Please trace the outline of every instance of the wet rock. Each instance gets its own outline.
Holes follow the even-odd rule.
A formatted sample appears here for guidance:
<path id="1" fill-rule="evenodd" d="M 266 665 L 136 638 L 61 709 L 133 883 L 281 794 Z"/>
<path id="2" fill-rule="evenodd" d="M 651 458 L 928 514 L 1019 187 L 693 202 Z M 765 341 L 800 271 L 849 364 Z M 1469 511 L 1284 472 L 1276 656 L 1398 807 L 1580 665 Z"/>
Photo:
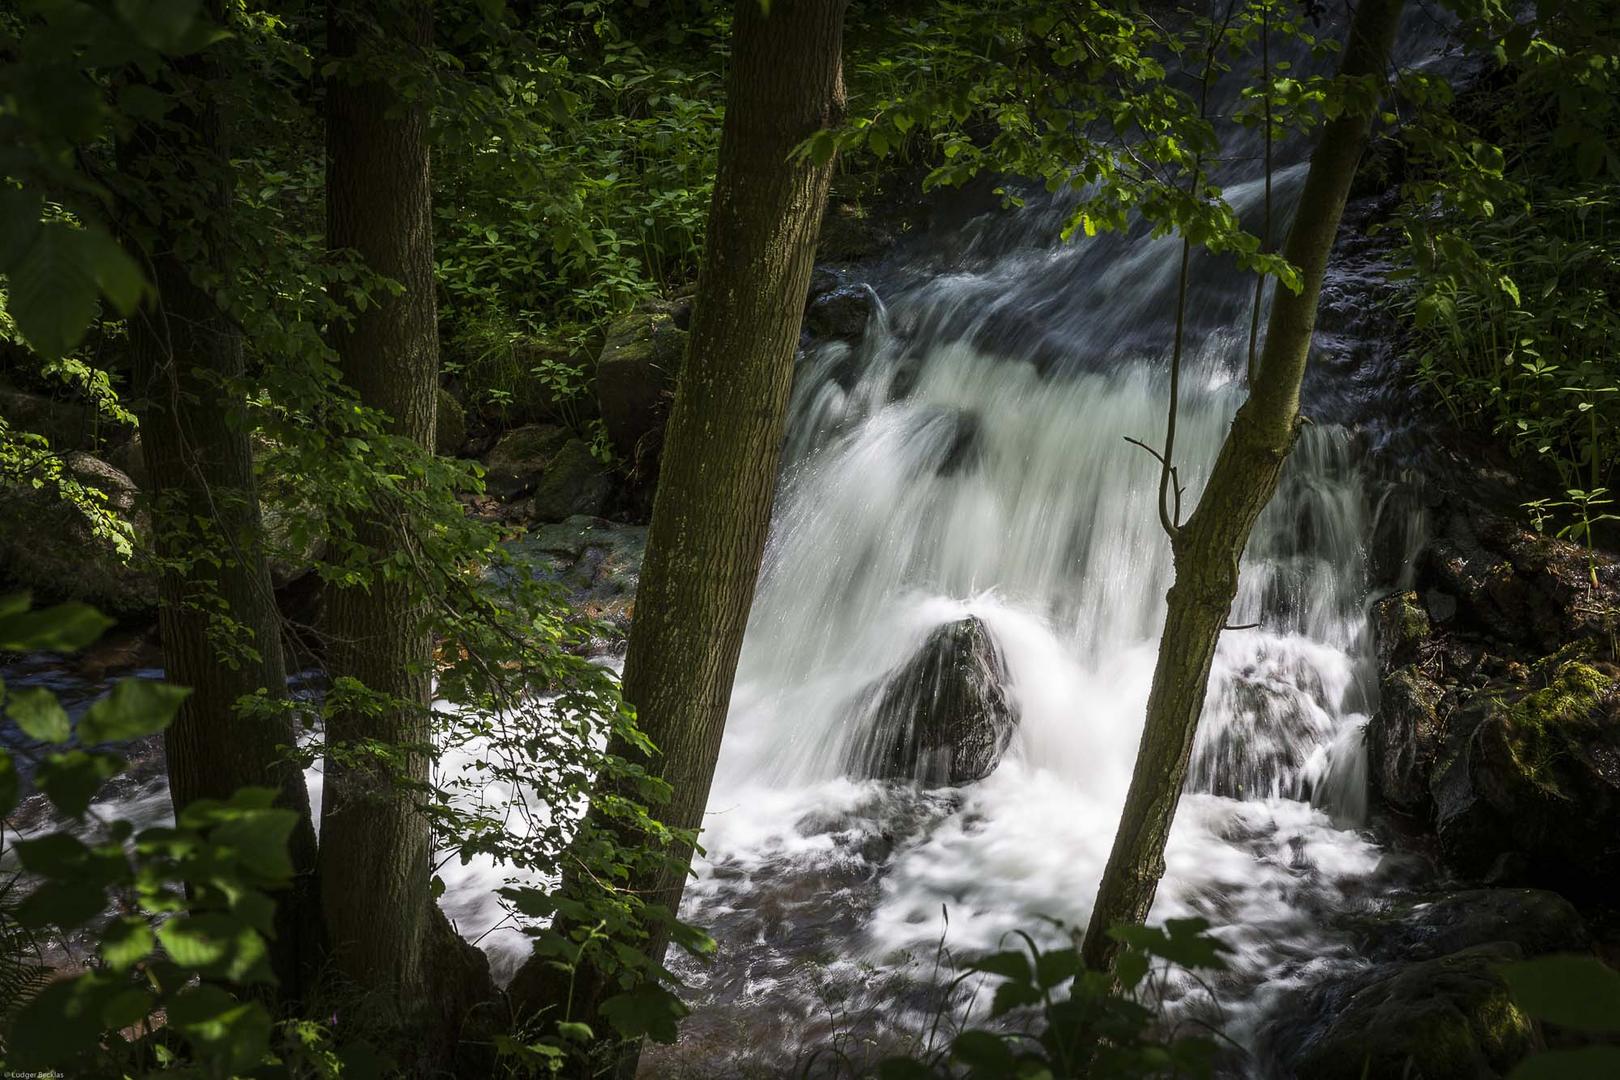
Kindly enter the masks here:
<path id="1" fill-rule="evenodd" d="M 1514 1006 L 1496 966 L 1523 958 L 1522 949 L 1506 942 L 1475 947 L 1416 964 L 1380 967 L 1358 979 L 1321 988 L 1311 1003 L 1331 1018 L 1281 1055 L 1290 1075 L 1322 1080 L 1363 1080 L 1368 1077 L 1402 1077 L 1411 1080 L 1460 1080 L 1501 1077 L 1540 1042 L 1534 1023 Z"/>
<path id="2" fill-rule="evenodd" d="M 935 629 L 917 654 L 895 672 L 861 693 L 857 710 L 863 730 L 850 759 L 853 775 L 884 779 L 912 779 L 928 785 L 971 783 L 988 775 L 996 767 L 1018 721 L 1005 689 L 1007 674 L 1001 651 L 981 620 L 971 616 Z"/>
<path id="3" fill-rule="evenodd" d="M 1469 875 L 1515 870 L 1511 878 L 1578 891 L 1606 892 L 1620 881 L 1620 700 L 1611 677 L 1593 665 L 1561 654 L 1548 658 L 1531 671 L 1532 690 L 1495 683 L 1473 693 L 1449 721 L 1444 761 L 1430 782 L 1442 852 L 1449 864 Z"/>
<path id="4" fill-rule="evenodd" d="M 49 442 L 52 450 L 59 452 L 120 444 L 128 439 L 129 429 L 116 424 L 87 402 L 79 400 L 66 400 L 32 392 L 0 383 L 0 414 L 14 430 L 44 436 Z"/>
<path id="5" fill-rule="evenodd" d="M 1436 609 L 1435 598 L 1453 598 L 1461 628 L 1520 646 L 1550 653 L 1579 638 L 1607 639 L 1620 609 L 1620 563 L 1606 555 L 1563 540 L 1538 534 L 1515 522 L 1469 506 L 1447 512 L 1419 567 L 1429 589 L 1431 615 L 1448 622 L 1449 613 Z"/>
<path id="6" fill-rule="evenodd" d="M 1417 659 L 1419 650 L 1432 636 L 1432 628 L 1428 614 L 1419 595 L 1414 591 L 1407 591 L 1384 598 L 1375 605 L 1373 615 L 1377 655 L 1381 671 L 1412 663 Z"/>
<path id="7" fill-rule="evenodd" d="M 807 309 L 816 299 L 836 289 L 840 283 L 839 275 L 835 272 L 824 267 L 817 267 L 813 269 L 807 293 L 806 304 Z"/>
<path id="8" fill-rule="evenodd" d="M 567 429 L 550 425 L 529 425 L 505 433 L 486 458 L 486 491 L 502 500 L 513 501 L 530 495 L 523 512 L 532 520 L 559 521 L 574 514 L 594 514 L 602 508 L 612 490 L 603 465 L 596 461 L 588 446 Z"/>
<path id="9" fill-rule="evenodd" d="M 441 388 L 437 393 L 435 443 L 436 452 L 441 455 L 455 456 L 467 439 L 468 433 L 466 411 L 458 400 Z"/>
<path id="10" fill-rule="evenodd" d="M 116 617 L 133 617 L 148 614 L 156 605 L 155 582 L 140 560 L 148 526 L 137 506 L 138 490 L 128 475 L 99 459 L 76 451 L 65 456 L 67 476 L 105 497 L 104 507 L 132 526 L 134 535 L 118 539 L 111 526 L 98 527 L 83 511 L 61 499 L 56 484 L 48 481 L 40 490 L 30 486 L 0 487 L 0 591 L 29 590 L 39 604 L 76 600 L 87 602 Z"/>
<path id="11" fill-rule="evenodd" d="M 575 515 L 595 515 L 602 510 L 612 492 L 612 483 L 603 466 L 593 455 L 588 445 L 578 439 L 570 439 L 562 445 L 546 464 L 535 482 L 532 495 L 525 508 L 526 516 L 532 521 L 559 522 Z"/>
<path id="12" fill-rule="evenodd" d="M 850 340 L 857 339 L 863 335 L 868 323 L 878 304 L 878 298 L 872 287 L 863 283 L 839 287 L 819 297 L 812 302 L 806 316 L 806 327 L 814 337 Z"/>
<path id="13" fill-rule="evenodd" d="M 1555 892 L 1532 889 L 1478 889 L 1406 899 L 1394 905 L 1390 911 L 1365 922 L 1363 952 L 1374 961 L 1426 960 L 1490 943 L 1507 942 L 1531 956 L 1557 952 L 1582 951 L 1591 946 L 1585 923 L 1571 903 Z"/>
<path id="14" fill-rule="evenodd" d="M 558 523 L 536 527 L 520 538 L 501 545 L 511 558 L 510 566 L 494 568 L 492 575 L 498 582 L 514 572 L 557 583 L 568 595 L 573 609 L 601 622 L 620 635 L 627 630 L 645 551 L 647 527 L 621 524 L 579 514 Z"/>
<path id="15" fill-rule="evenodd" d="M 1426 810 L 1429 804 L 1429 784 L 1444 745 L 1444 722 L 1441 714 L 1447 693 L 1444 688 L 1424 675 L 1415 665 L 1394 670 L 1381 684 L 1379 708 L 1366 727 L 1368 759 L 1372 785 L 1386 803 L 1404 812 L 1413 813 Z"/>
<path id="16" fill-rule="evenodd" d="M 598 408 L 610 440 L 618 454 L 636 468 L 652 465 L 661 446 L 663 428 L 686 347 L 687 332 L 678 325 L 676 304 L 654 304 L 615 320 L 608 328 L 605 342 L 595 365 L 595 391 Z"/>

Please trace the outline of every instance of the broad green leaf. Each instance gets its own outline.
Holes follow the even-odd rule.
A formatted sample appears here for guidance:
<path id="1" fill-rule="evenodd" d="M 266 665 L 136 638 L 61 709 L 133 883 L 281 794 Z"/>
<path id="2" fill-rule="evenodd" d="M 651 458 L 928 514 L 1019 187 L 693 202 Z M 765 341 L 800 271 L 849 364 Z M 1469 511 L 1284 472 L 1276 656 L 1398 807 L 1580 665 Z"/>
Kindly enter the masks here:
<path id="1" fill-rule="evenodd" d="M 238 984 L 266 982 L 272 979 L 265 942 L 252 928 L 224 913 L 211 912 L 202 914 L 181 916 L 164 923 L 157 931 L 158 940 L 175 963 L 209 977 L 222 978 Z"/>
<path id="2" fill-rule="evenodd" d="M 100 952 L 109 967 L 116 972 L 126 971 L 150 955 L 154 946 L 154 935 L 146 920 L 138 916 L 128 916 L 110 923 L 103 933 L 100 942 Z"/>
<path id="3" fill-rule="evenodd" d="M 1620 974 L 1592 956 L 1570 955 L 1553 955 L 1506 965 L 1500 969 L 1515 1003 L 1534 1019 L 1589 1032 L 1620 1032 Z"/>
<path id="4" fill-rule="evenodd" d="M 55 744 L 64 742 L 72 735 L 69 717 L 52 692 L 42 688 L 29 688 L 20 690 L 13 690 L 6 696 L 6 713 L 24 733 L 36 740 Z"/>
<path id="5" fill-rule="evenodd" d="M 16 806 L 20 797 L 20 777 L 16 769 L 11 753 L 0 748 L 0 816 L 8 815 Z"/>
<path id="6" fill-rule="evenodd" d="M 609 998 L 600 1005 L 600 1012 L 624 1038 L 633 1039 L 645 1036 L 662 1043 L 672 1043 L 678 1035 L 677 1024 L 688 1012 L 686 1006 L 669 990 L 655 983 L 641 983 L 632 990 Z"/>
<path id="7" fill-rule="evenodd" d="M 35 240 L 41 224 L 42 199 L 36 194 L 8 187 L 0 187 L 0 273 L 6 273 L 18 262 Z"/>
<path id="8" fill-rule="evenodd" d="M 5 1065 L 9 1070 L 40 1071 L 71 1063 L 80 1055 L 98 1045 L 103 1030 L 102 1011 L 117 987 L 91 975 L 51 983 L 16 1013 L 8 1034 Z"/>
<path id="9" fill-rule="evenodd" d="M 952 1054 L 954 1058 L 990 1076 L 1013 1076 L 1016 1068 L 1015 1057 L 1006 1042 L 1000 1037 L 989 1032 L 970 1030 L 959 1035 L 952 1041 Z"/>
<path id="10" fill-rule="evenodd" d="M 142 678 L 127 678 L 116 684 L 110 694 L 93 704 L 78 725 L 79 741 L 85 745 L 128 740 L 162 731 L 169 726 L 182 702 L 190 693 L 189 689 Z"/>
<path id="11" fill-rule="evenodd" d="M 1574 1049 L 1555 1050 L 1536 1054 L 1524 1060 L 1509 1073 L 1508 1080 L 1613 1080 L 1620 1075 L 1620 1047 L 1604 1046 L 1591 1046 Z"/>
<path id="12" fill-rule="evenodd" d="M 96 314 L 98 296 L 97 273 L 80 230 L 58 221 L 44 223 L 29 247 L 10 270 L 9 310 L 19 330 L 34 350 L 46 359 L 60 358 L 79 344 Z"/>
<path id="13" fill-rule="evenodd" d="M 116 755 L 78 750 L 51 755 L 40 765 L 34 782 L 58 809 L 70 817 L 76 818 L 83 815 L 104 783 L 124 768 L 124 761 Z"/>
<path id="14" fill-rule="evenodd" d="M 6 605 L 0 605 L 0 652 L 45 651 L 67 653 L 83 648 L 97 640 L 115 622 L 88 605 L 72 602 L 32 611 L 7 611 L 6 607 L 14 607 L 16 598 L 11 596 Z"/>
<path id="15" fill-rule="evenodd" d="M 267 1052 L 272 1023 L 266 1010 L 257 1003 L 242 1003 L 220 988 L 206 984 L 186 989 L 167 1003 L 168 1024 L 183 1033 L 204 1056 L 230 1072 L 243 1072 L 260 1063 Z"/>
<path id="16" fill-rule="evenodd" d="M 18 924 L 31 929 L 70 929 L 85 925 L 95 919 L 107 909 L 108 901 L 105 890 L 88 878 L 76 877 L 44 882 L 14 908 L 14 918 Z"/>

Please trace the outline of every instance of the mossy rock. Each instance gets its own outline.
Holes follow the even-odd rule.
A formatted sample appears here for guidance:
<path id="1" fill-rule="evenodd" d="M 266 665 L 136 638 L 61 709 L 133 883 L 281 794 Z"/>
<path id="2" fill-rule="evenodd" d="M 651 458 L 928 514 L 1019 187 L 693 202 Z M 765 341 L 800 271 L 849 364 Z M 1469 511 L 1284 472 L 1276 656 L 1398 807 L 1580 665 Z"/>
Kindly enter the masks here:
<path id="1" fill-rule="evenodd" d="M 1374 607 L 1374 626 L 1376 638 L 1376 649 L 1381 668 L 1388 670 L 1394 667 L 1412 663 L 1421 648 L 1432 636 L 1432 627 L 1429 615 L 1416 591 L 1407 591 L 1387 597 Z"/>
<path id="2" fill-rule="evenodd" d="M 1496 966 L 1521 959 L 1524 953 L 1511 943 L 1497 943 L 1467 949 L 1429 961 L 1374 970 L 1336 1004 L 1327 1023 L 1286 1056 L 1289 1074 L 1319 1080 L 1362 1080 L 1369 1077 L 1402 1077 L 1411 1080 L 1469 1080 L 1502 1077 L 1540 1043 L 1535 1024 L 1514 1006 Z"/>
<path id="3" fill-rule="evenodd" d="M 115 541 L 97 533 L 84 513 L 60 497 L 52 484 L 42 488 L 0 488 L 0 592 L 27 590 L 39 605 L 74 600 L 88 603 L 115 617 L 132 619 L 150 616 L 157 603 L 155 580 L 148 564 L 149 528 L 138 504 L 138 490 L 128 476 L 103 461 L 84 453 L 68 454 L 67 465 L 76 480 L 105 494 L 107 506 L 133 525 L 133 550 L 125 553 Z"/>
<path id="4" fill-rule="evenodd" d="M 1418 666 L 1409 665 L 1391 672 L 1381 683 L 1379 708 L 1367 725 L 1366 740 L 1372 789 L 1390 806 L 1409 813 L 1424 812 L 1429 805 L 1429 784 L 1445 745 L 1442 709 L 1447 697 L 1446 689 L 1426 676 Z"/>
<path id="5" fill-rule="evenodd" d="M 681 326 L 684 308 L 674 304 L 657 303 L 620 318 L 609 325 L 603 347 L 595 367 L 595 389 L 599 413 L 615 452 L 635 471 L 649 472 L 661 446 L 663 427 L 686 349 L 687 333 Z"/>
<path id="6" fill-rule="evenodd" d="M 1448 862 L 1466 874 L 1478 876 L 1514 867 L 1510 881 L 1576 891 L 1607 890 L 1620 883 L 1620 704 L 1613 678 L 1593 662 L 1572 658 L 1567 650 L 1546 659 L 1532 668 L 1530 688 L 1492 685 L 1475 692 L 1449 724 L 1446 758 L 1430 782 L 1441 845 Z"/>
<path id="7" fill-rule="evenodd" d="M 558 522 L 575 515 L 594 515 L 602 510 L 612 492 L 612 483 L 603 466 L 593 455 L 588 445 L 578 439 L 569 439 L 551 456 L 537 478 L 525 514 L 531 521 Z"/>

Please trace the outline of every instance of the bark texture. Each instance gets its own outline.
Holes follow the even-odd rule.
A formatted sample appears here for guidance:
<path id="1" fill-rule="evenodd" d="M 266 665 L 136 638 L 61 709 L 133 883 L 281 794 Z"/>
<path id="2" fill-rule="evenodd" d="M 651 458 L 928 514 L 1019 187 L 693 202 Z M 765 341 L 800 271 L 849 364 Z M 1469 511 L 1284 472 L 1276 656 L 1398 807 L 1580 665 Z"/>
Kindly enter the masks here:
<path id="1" fill-rule="evenodd" d="M 221 75 L 214 49 L 176 60 L 159 78 L 179 104 L 162 125 L 139 125 L 118 148 L 119 177 L 127 187 L 120 210 L 126 242 L 149 273 L 156 295 L 129 323 L 133 397 L 147 473 L 155 552 L 159 562 L 159 626 L 168 680 L 193 690 L 164 738 L 169 787 L 175 812 L 200 799 L 226 799 L 243 786 L 276 788 L 278 804 L 301 815 L 290 845 L 298 880 L 279 904 L 272 960 L 283 996 L 296 996 L 318 960 L 320 938 L 314 883 L 316 843 L 302 771 L 283 754 L 296 741 L 291 714 L 239 715 L 237 701 L 263 690 L 272 704 L 285 699 L 286 675 L 279 619 L 263 547 L 259 500 L 240 384 L 245 362 L 239 329 L 212 298 L 226 277 L 232 183 L 215 90 Z"/>
<path id="2" fill-rule="evenodd" d="M 329 756 L 325 773 L 321 833 L 322 903 L 337 972 L 352 990 L 392 1004 L 400 1020 L 423 1021 L 427 1057 L 437 1054 L 488 981 L 482 955 L 459 940 L 431 897 L 431 830 L 416 801 L 430 771 L 432 643 L 420 590 L 399 575 L 381 572 L 409 544 L 411 523 L 404 507 L 380 505 L 351 526 L 379 569 L 361 584 L 330 589 L 325 608 L 329 675 L 354 679 L 388 704 L 337 712 L 326 721 L 328 746 L 384 745 L 393 751 L 390 758 Z M 345 381 L 366 405 L 389 416 L 392 433 L 433 450 L 438 371 L 426 90 L 431 40 L 431 8 L 424 0 L 372 4 L 334 1 L 327 5 L 328 48 L 338 68 L 327 88 L 327 186 L 329 247 L 356 251 L 370 270 L 402 285 L 402 292 L 381 294 L 330 331 Z"/>
<path id="3" fill-rule="evenodd" d="M 1324 126 L 1311 157 L 1306 182 L 1282 253 L 1304 279 L 1299 293 L 1277 288 L 1257 375 L 1221 449 L 1197 508 L 1173 536 L 1175 573 L 1139 750 L 1128 795 L 1081 951 L 1088 966 L 1100 970 L 1112 965 L 1117 946 L 1106 932 L 1116 924 L 1140 924 L 1145 920 L 1164 870 L 1164 849 L 1185 779 L 1215 651 L 1237 589 L 1240 559 L 1256 520 L 1273 495 L 1300 426 L 1299 395 L 1315 323 L 1323 275 L 1353 179 L 1371 128 L 1371 112 L 1347 112 Z M 1383 77 L 1404 0 L 1361 0 L 1356 8 L 1341 61 L 1340 75 L 1352 78 Z"/>
<path id="4" fill-rule="evenodd" d="M 654 811 L 667 825 L 694 830 L 700 827 L 715 768 L 739 654 L 769 527 L 797 341 L 833 163 L 792 157 L 792 151 L 813 134 L 840 121 L 844 106 L 841 60 L 845 0 L 775 0 L 765 14 L 757 0 L 739 0 L 721 146 L 688 349 L 671 413 L 623 678 L 624 694 L 659 753 L 649 760 L 625 745 L 613 749 L 669 783 L 674 795 Z M 681 850 L 673 865 L 624 886 L 675 912 L 684 888 L 690 850 Z M 516 978 L 510 991 L 519 1012 L 534 1012 L 547 1004 L 545 967 L 535 959 Z M 649 945 L 651 960 L 661 961 L 668 941 L 659 933 Z"/>

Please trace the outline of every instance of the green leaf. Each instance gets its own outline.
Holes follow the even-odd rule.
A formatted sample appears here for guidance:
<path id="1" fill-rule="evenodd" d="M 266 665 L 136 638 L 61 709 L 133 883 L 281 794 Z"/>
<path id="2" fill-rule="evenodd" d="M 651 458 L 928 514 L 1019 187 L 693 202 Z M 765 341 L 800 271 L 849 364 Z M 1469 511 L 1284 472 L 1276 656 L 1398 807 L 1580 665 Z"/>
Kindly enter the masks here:
<path id="1" fill-rule="evenodd" d="M 1013 1076 L 1016 1069 L 1016 1060 L 1011 1050 L 1002 1038 L 989 1032 L 969 1030 L 959 1035 L 952 1042 L 952 1056 L 958 1060 L 991 1076 Z"/>
<path id="2" fill-rule="evenodd" d="M 15 606 L 16 597 L 10 597 L 6 605 L 0 608 L 0 652 L 50 651 L 63 653 L 76 651 L 96 641 L 115 622 L 88 605 L 73 602 L 33 611 L 5 610 Z"/>
<path id="3" fill-rule="evenodd" d="M 98 917 L 106 910 L 108 902 L 105 890 L 88 878 L 76 877 L 45 882 L 20 902 L 14 910 L 14 918 L 19 925 L 34 929 L 49 927 L 56 929 L 70 929 L 85 925 Z"/>
<path id="4" fill-rule="evenodd" d="M 1028 956 L 1022 951 L 1010 950 L 975 959 L 970 964 L 971 969 L 1013 980 L 1028 982 L 1033 978 Z"/>
<path id="5" fill-rule="evenodd" d="M 54 744 L 64 742 L 72 735 L 69 717 L 52 692 L 42 688 L 12 690 L 6 697 L 6 713 L 24 733 L 33 739 Z"/>
<path id="6" fill-rule="evenodd" d="M 94 703 L 78 725 L 79 740 L 86 745 L 128 740 L 162 731 L 170 725 L 182 701 L 190 694 L 189 689 L 142 678 L 128 678 L 116 684 L 110 694 Z"/>
<path id="7" fill-rule="evenodd" d="M 686 1006 L 671 992 L 663 986 L 651 982 L 640 984 L 632 990 L 609 998 L 601 1004 L 600 1011 L 624 1038 L 633 1039 L 645 1036 L 662 1043 L 673 1043 L 678 1035 L 677 1022 L 688 1014 Z"/>
<path id="8" fill-rule="evenodd" d="M 267 982 L 272 979 L 265 942 L 252 928 L 224 913 L 209 913 L 181 916 L 164 923 L 157 932 L 158 939 L 174 963 L 208 977 L 221 978 L 237 983 Z"/>
<path id="9" fill-rule="evenodd" d="M 1510 1072 L 1507 1080 L 1611 1080 L 1620 1075 L 1620 1048 L 1608 1046 L 1591 1046 L 1575 1049 L 1554 1050 L 1533 1055 L 1523 1061 Z"/>
<path id="10" fill-rule="evenodd" d="M 80 343 L 96 314 L 98 294 L 97 275 L 88 250 L 82 239 L 82 231 L 59 221 L 44 222 L 31 245 L 11 269 L 8 307 L 17 327 L 33 349 L 47 360 L 64 356 Z"/>
<path id="11" fill-rule="evenodd" d="M 42 200 L 38 194 L 7 187 L 0 187 L 0 273 L 8 273 L 23 256 L 35 240 L 41 224 Z"/>
<path id="12" fill-rule="evenodd" d="M 167 1003 L 168 1024 L 187 1036 L 204 1055 L 231 1072 L 245 1071 L 260 1063 L 267 1052 L 272 1026 L 268 1013 L 258 1003 L 241 1003 L 219 987 L 204 984 L 184 991 Z"/>
<path id="13" fill-rule="evenodd" d="M 16 806 L 20 797 L 20 777 L 16 769 L 14 761 L 10 752 L 0 748 L 0 816 L 8 815 Z"/>
<path id="14" fill-rule="evenodd" d="M 111 970 L 118 972 L 126 971 L 150 955 L 154 946 L 154 935 L 146 920 L 138 916 L 128 916 L 111 923 L 103 932 L 100 944 L 101 955 Z"/>
<path id="15" fill-rule="evenodd" d="M 232 810 L 227 808 L 228 816 L 210 832 L 209 837 L 214 846 L 235 859 L 239 866 L 251 871 L 267 884 L 284 882 L 292 877 L 294 870 L 288 851 L 290 837 L 298 822 L 297 813 L 284 809 L 250 809 Z"/>
<path id="16" fill-rule="evenodd" d="M 883 1061 L 880 1065 L 878 1071 L 879 1080 L 936 1080 L 938 1074 L 920 1062 L 909 1058 L 891 1058 Z"/>
<path id="17" fill-rule="evenodd" d="M 569 1022 L 565 1021 L 557 1023 L 558 1033 L 564 1038 L 583 1043 L 588 1043 L 596 1037 L 589 1025 L 579 1022 Z"/>
<path id="18" fill-rule="evenodd" d="M 1620 1032 L 1620 975 L 1593 956 L 1554 955 L 1502 966 L 1500 970 L 1515 1004 L 1535 1019 L 1565 1027 L 1592 1032 Z"/>
<path id="19" fill-rule="evenodd" d="M 66 753 L 50 755 L 41 765 L 35 779 L 36 786 L 66 815 L 76 818 L 83 815 L 104 783 L 124 767 L 124 760 L 112 754 L 74 750 Z"/>
<path id="20" fill-rule="evenodd" d="M 92 975 L 52 983 L 25 1004 L 15 1015 L 8 1034 L 6 1066 L 10 1070 L 39 1071 L 68 1063 L 98 1045 L 103 1029 L 101 1012 L 114 987 Z"/>

